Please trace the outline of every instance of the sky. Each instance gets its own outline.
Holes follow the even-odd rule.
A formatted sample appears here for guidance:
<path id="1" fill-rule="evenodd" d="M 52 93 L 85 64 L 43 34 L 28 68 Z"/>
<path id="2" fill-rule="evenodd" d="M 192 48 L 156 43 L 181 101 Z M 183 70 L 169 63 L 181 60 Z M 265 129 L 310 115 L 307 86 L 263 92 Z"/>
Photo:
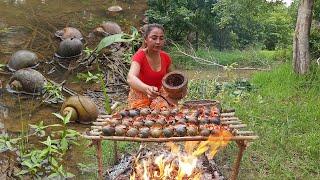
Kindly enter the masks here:
<path id="1" fill-rule="evenodd" d="M 292 2 L 294 0 L 281 0 L 287 5 L 285 6 L 289 6 Z M 266 0 L 269 1 L 274 1 L 272 0 Z"/>
<path id="2" fill-rule="evenodd" d="M 288 7 L 292 2 L 292 0 L 283 0 L 283 2 L 285 2 Z"/>

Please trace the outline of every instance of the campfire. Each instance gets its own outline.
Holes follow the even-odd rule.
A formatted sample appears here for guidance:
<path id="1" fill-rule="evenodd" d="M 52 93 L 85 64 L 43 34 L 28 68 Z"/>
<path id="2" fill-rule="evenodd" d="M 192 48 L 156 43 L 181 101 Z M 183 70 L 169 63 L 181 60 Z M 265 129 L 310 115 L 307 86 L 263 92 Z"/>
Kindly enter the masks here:
<path id="1" fill-rule="evenodd" d="M 166 179 L 174 180 L 191 179 L 198 180 L 202 179 L 202 175 L 204 174 L 203 169 L 199 167 L 198 159 L 207 152 L 207 156 L 210 160 L 217 153 L 218 149 L 223 147 L 227 145 L 229 141 L 228 138 L 233 135 L 229 132 L 225 130 L 221 130 L 219 134 L 214 136 L 210 136 L 208 140 L 200 142 L 194 141 L 188 141 L 181 145 L 171 142 L 166 144 L 170 151 L 166 151 L 161 153 L 160 155 L 150 154 L 146 157 L 137 156 L 137 157 L 134 161 L 134 165 L 132 175 L 130 176 L 130 180 L 143 179 Z M 219 139 L 216 137 L 223 137 Z"/>

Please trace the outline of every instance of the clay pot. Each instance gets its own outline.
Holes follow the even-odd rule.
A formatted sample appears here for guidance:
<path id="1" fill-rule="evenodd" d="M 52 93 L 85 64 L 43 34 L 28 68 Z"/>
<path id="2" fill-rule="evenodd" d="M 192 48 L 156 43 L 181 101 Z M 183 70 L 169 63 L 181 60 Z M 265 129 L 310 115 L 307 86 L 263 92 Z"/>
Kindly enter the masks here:
<path id="1" fill-rule="evenodd" d="M 18 91 L 23 91 L 29 93 L 39 93 L 42 91 L 46 81 L 45 77 L 39 72 L 35 70 L 28 68 L 24 69 L 21 69 L 15 72 L 10 79 L 8 84 L 11 89 Z"/>
<path id="2" fill-rule="evenodd" d="M 113 126 L 109 125 L 105 126 L 102 128 L 103 135 L 108 136 L 113 136 L 115 133 L 115 128 Z"/>
<path id="3" fill-rule="evenodd" d="M 83 37 L 81 33 L 78 29 L 71 27 L 67 27 L 61 30 L 59 30 L 55 32 L 55 36 L 61 38 L 59 39 L 64 40 L 70 38 L 76 38 L 80 40 L 84 39 L 83 38 Z"/>
<path id="4" fill-rule="evenodd" d="M 93 32 L 95 33 L 93 34 L 104 36 L 108 36 L 110 35 L 122 33 L 121 27 L 116 23 L 114 22 L 109 21 L 107 22 L 102 23 L 99 27 L 95 28 Z"/>
<path id="5" fill-rule="evenodd" d="M 15 52 L 11 57 L 7 65 L 7 66 L 10 71 L 15 71 L 24 68 L 33 67 L 37 65 L 38 63 L 38 58 L 36 54 L 30 51 L 26 50 L 18 50 L 20 51 Z"/>
<path id="6" fill-rule="evenodd" d="M 79 122 L 83 124 L 89 124 L 97 119 L 99 113 L 98 108 L 91 99 L 85 96 L 70 96 L 62 105 L 61 110 L 60 110 L 62 115 L 65 116 L 71 111 L 72 115 L 70 119 L 70 121 L 75 121 Z"/>
<path id="7" fill-rule="evenodd" d="M 174 71 L 165 75 L 163 79 L 162 78 L 162 83 L 165 90 L 168 94 L 168 97 L 173 98 L 171 99 L 179 100 L 183 98 L 184 98 L 187 93 L 187 88 L 188 80 L 186 76 L 182 73 L 180 72 Z"/>
<path id="8" fill-rule="evenodd" d="M 55 55 L 56 57 L 61 58 L 71 58 L 79 56 L 82 54 L 83 45 L 81 41 L 79 39 L 75 38 L 69 38 L 60 42 L 60 44 L 57 53 Z"/>

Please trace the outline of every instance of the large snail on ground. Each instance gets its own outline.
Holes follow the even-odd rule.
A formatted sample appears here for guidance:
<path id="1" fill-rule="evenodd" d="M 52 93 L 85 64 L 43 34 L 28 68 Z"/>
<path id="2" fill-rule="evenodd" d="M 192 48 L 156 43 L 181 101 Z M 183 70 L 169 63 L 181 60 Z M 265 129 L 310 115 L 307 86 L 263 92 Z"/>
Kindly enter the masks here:
<path id="1" fill-rule="evenodd" d="M 11 56 L 11 57 L 7 65 L 7 66 L 10 71 L 15 71 L 24 68 L 36 66 L 38 63 L 38 58 L 36 54 L 30 51 L 26 50 L 20 50 L 16 52 Z"/>
<path id="2" fill-rule="evenodd" d="M 84 39 L 83 38 L 83 37 L 81 33 L 78 29 L 71 27 L 67 27 L 61 30 L 59 30 L 55 32 L 55 36 L 61 38 L 59 39 L 64 40 L 70 38 L 76 38 L 80 40 Z"/>
<path id="3" fill-rule="evenodd" d="M 80 56 L 82 54 L 83 44 L 80 39 L 74 38 L 68 38 L 62 41 L 61 40 L 57 53 L 55 55 L 56 57 L 61 58 L 70 58 Z"/>
<path id="4" fill-rule="evenodd" d="M 106 36 L 116 34 L 122 33 L 121 27 L 116 23 L 114 22 L 109 21 L 102 23 L 100 26 L 94 29 L 94 33 L 95 35 Z"/>
<path id="5" fill-rule="evenodd" d="M 35 70 L 28 68 L 24 69 L 21 69 L 15 72 L 10 79 L 8 84 L 10 89 L 19 92 L 19 91 L 29 93 L 40 93 L 42 90 L 46 81 L 45 77 L 39 72 Z"/>
<path id="6" fill-rule="evenodd" d="M 95 121 L 98 116 L 99 113 L 98 108 L 90 98 L 83 96 L 71 96 L 64 102 L 61 108 L 61 113 L 64 117 L 65 116 L 70 112 L 71 112 L 71 116 L 70 121 L 75 121 L 84 124 L 89 124 L 93 121 Z"/>

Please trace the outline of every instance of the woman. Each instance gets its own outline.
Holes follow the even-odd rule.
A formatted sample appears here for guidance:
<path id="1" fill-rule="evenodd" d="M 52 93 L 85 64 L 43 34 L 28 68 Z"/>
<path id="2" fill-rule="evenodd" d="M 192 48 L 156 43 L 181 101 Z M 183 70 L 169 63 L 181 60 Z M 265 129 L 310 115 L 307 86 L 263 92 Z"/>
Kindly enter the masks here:
<path id="1" fill-rule="evenodd" d="M 149 106 L 152 108 L 160 108 L 169 106 L 169 102 L 172 103 L 168 97 L 166 97 L 166 94 L 162 87 L 162 78 L 170 71 L 171 63 L 171 59 L 169 55 L 162 50 L 165 42 L 164 35 L 164 29 L 162 25 L 156 24 L 149 24 L 144 26 L 144 35 L 143 33 L 144 43 L 143 41 L 144 46 L 142 47 L 133 55 L 130 69 L 128 75 L 127 80 L 130 86 L 130 90 L 128 99 L 129 107 L 132 108 L 136 108 Z"/>

